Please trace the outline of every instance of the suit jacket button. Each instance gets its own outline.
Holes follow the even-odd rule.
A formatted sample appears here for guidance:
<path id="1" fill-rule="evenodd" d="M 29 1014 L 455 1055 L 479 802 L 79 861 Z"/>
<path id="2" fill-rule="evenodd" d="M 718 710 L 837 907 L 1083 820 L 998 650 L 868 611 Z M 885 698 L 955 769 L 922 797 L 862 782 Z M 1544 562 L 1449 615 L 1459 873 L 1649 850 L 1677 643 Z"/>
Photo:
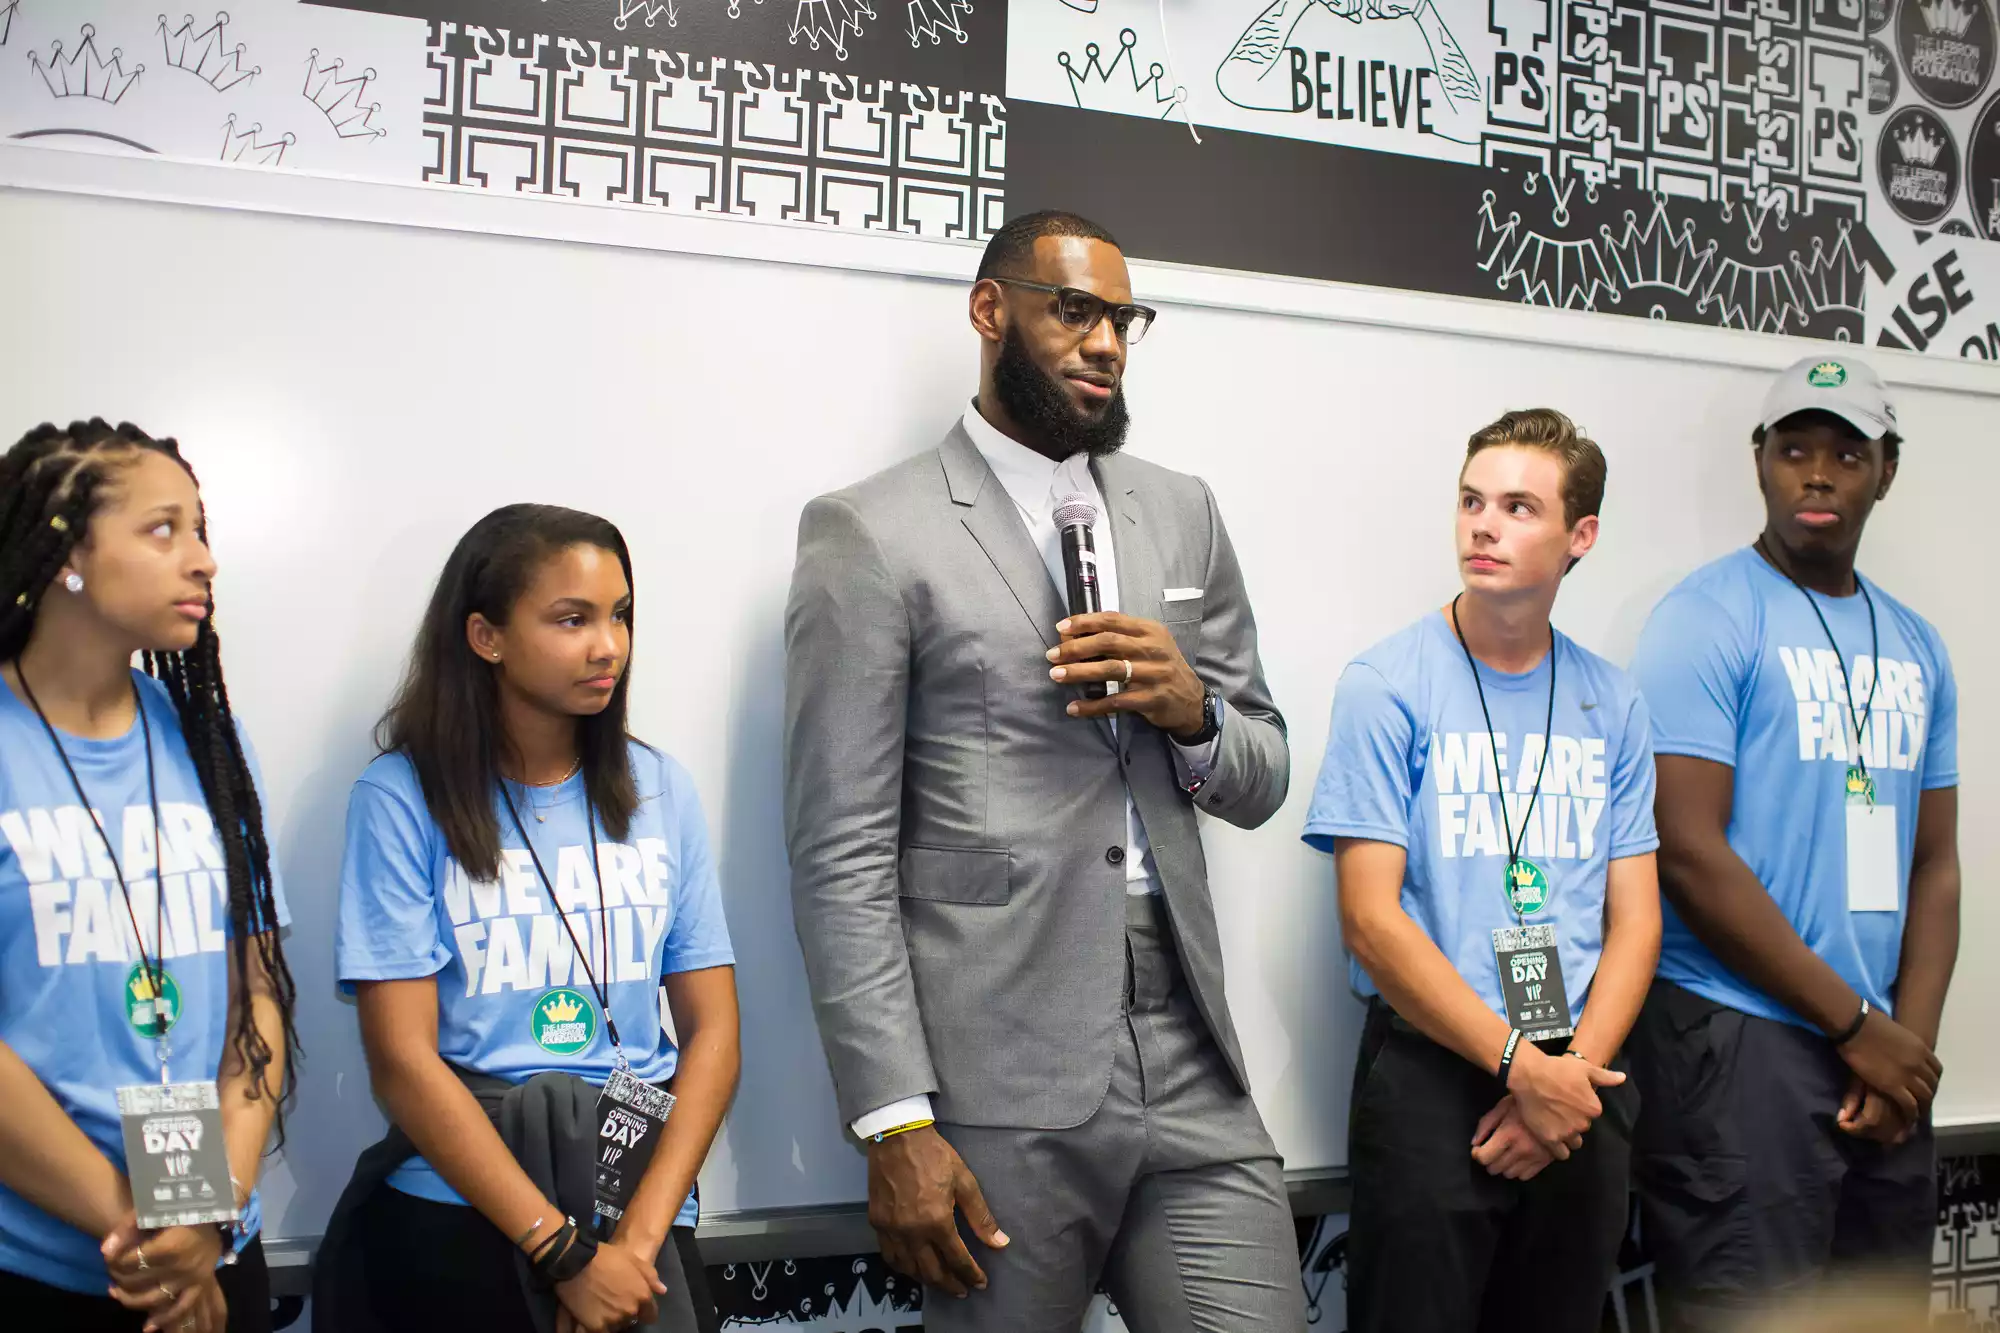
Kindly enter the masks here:
<path id="1" fill-rule="evenodd" d="M 1124 847 L 1115 845 L 1106 850 L 1105 858 L 1113 866 L 1121 865 L 1126 857 L 1126 851 Z"/>

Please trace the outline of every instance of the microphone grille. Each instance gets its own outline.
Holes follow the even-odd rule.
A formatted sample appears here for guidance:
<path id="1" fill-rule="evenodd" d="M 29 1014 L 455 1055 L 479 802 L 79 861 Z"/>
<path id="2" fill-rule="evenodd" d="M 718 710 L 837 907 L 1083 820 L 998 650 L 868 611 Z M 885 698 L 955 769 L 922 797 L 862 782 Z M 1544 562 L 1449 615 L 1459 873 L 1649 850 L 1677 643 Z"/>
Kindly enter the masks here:
<path id="1" fill-rule="evenodd" d="M 1094 526 L 1098 516 L 1097 506 L 1083 493 L 1071 493 L 1059 498 L 1054 513 L 1054 521 L 1058 529 L 1079 525 L 1087 527 Z"/>

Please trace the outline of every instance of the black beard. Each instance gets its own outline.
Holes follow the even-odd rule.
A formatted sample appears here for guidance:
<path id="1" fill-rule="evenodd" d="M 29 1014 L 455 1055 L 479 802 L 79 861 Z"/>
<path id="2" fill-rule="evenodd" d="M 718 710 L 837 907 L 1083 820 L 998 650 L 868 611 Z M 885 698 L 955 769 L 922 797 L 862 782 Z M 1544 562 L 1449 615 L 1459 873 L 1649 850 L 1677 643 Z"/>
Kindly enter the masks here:
<path id="1" fill-rule="evenodd" d="M 1032 361 L 1016 329 L 1010 329 L 1004 337 L 992 380 L 999 406 L 1013 422 L 1038 444 L 1038 450 L 1059 461 L 1081 452 L 1094 458 L 1112 455 L 1122 448 L 1129 426 L 1129 414 L 1121 386 L 1095 417 L 1079 411 L 1061 383 Z"/>

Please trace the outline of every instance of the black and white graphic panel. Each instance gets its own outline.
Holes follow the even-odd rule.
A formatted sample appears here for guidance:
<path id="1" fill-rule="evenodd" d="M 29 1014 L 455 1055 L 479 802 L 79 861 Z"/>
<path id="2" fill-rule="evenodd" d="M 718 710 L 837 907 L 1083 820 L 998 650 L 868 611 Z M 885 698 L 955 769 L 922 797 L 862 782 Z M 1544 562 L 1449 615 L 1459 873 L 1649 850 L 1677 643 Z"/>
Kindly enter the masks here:
<path id="1" fill-rule="evenodd" d="M 438 21 L 431 24 L 427 52 L 433 86 L 423 109 L 423 134 L 431 150 L 422 178 L 430 184 L 557 196 L 596 203 L 633 204 L 754 219 L 897 231 L 939 240 L 978 241 L 998 222 L 986 197 L 997 194 L 1004 179 L 1005 107 L 994 96 L 734 59 L 691 56 L 658 48 Z"/>
<path id="2" fill-rule="evenodd" d="M 0 61 L 0 135 L 18 142 L 110 152 L 138 152 L 381 180 L 410 181 L 420 167 L 423 25 L 415 21 L 271 4 L 164 13 L 150 0 L 43 2 L 0 5 L 0 37 L 9 58 Z"/>

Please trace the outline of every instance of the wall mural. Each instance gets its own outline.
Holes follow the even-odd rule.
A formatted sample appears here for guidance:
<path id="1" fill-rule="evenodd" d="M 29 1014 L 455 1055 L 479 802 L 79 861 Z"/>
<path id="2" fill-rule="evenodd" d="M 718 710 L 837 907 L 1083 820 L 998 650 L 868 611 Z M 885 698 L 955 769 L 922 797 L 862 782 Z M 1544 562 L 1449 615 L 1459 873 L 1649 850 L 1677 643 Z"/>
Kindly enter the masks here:
<path id="1" fill-rule="evenodd" d="M 1101 217 L 1139 257 L 1996 359 L 2000 354 L 2000 29 L 1991 0 L 881 0 L 243 0 L 234 9 L 162 14 L 157 0 L 0 0 L 0 136 L 42 147 L 161 155 L 453 189 L 535 194 L 572 202 L 816 224 L 978 244 L 1014 209 L 1064 205 Z"/>
<path id="2" fill-rule="evenodd" d="M 1150 257 L 1993 359 L 2000 336 L 2000 151 L 2000 91 L 1992 87 L 1997 31 L 1991 0 L 1240 0 L 1160 6 L 1151 0 L 1017 0 L 1009 14 L 1007 87 L 1014 140 L 1010 195 L 1024 209 L 1076 196 Z"/>
<path id="3" fill-rule="evenodd" d="M 157 0 L 0 0 L 0 136 L 42 147 L 161 155 L 452 189 L 534 194 L 580 203 L 826 225 L 978 244 L 1014 209 L 1064 205 L 1102 218 L 1139 257 L 1879 345 L 1989 361 L 2000 357 L 2000 29 L 1991 0 L 800 0 L 240 0 L 236 9 L 162 14 Z"/>

